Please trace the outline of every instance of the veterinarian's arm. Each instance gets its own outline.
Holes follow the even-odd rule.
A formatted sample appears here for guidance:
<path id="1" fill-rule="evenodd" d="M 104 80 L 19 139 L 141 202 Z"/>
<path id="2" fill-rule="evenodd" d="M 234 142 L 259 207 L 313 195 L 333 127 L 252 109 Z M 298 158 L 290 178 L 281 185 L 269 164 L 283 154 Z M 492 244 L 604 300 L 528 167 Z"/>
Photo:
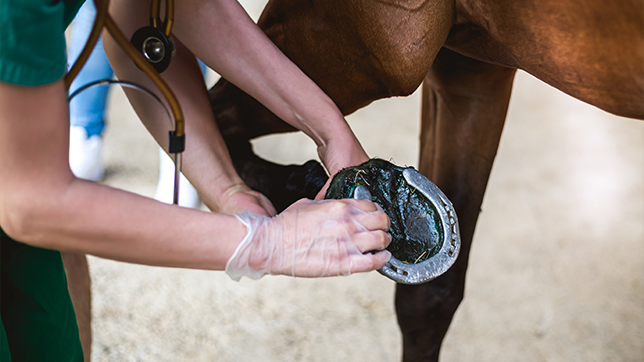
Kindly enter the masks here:
<path id="1" fill-rule="evenodd" d="M 183 164 L 182 171 L 198 191 L 203 202 L 213 211 L 227 214 L 240 213 L 247 210 L 259 215 L 275 216 L 275 208 L 265 196 L 249 188 L 235 171 L 224 141 L 218 129 L 208 98 L 203 76 L 194 55 L 175 38 L 176 52 L 169 67 L 162 75 L 178 99 L 184 113 L 186 129 L 186 149 L 183 155 Z M 126 89 L 126 93 L 141 120 L 160 145 L 167 151 L 168 133 L 172 126 L 161 106 L 148 96 L 137 91 Z M 145 86 L 163 99 L 162 95 L 145 74 L 141 72 L 106 32 L 104 32 L 104 47 L 115 73 L 120 80 L 128 80 Z M 114 5 L 110 10 L 118 26 L 128 38 L 139 28 L 149 24 L 149 1 L 133 2 L 126 1 Z"/>
<path id="2" fill-rule="evenodd" d="M 340 200 L 306 204 L 297 203 L 275 219 L 265 218 L 269 234 L 247 237 L 249 231 L 237 217 L 178 207 L 74 177 L 68 165 L 69 125 L 67 94 L 63 80 L 48 85 L 35 87 L 18 86 L 0 82 L 0 205 L 0 224 L 7 235 L 30 245 L 64 251 L 80 252 L 122 261 L 152 265 L 223 270 L 236 249 L 243 239 L 255 241 L 253 245 L 282 244 L 281 259 L 292 262 L 269 270 L 275 274 L 289 274 L 294 270 L 296 276 L 321 276 L 319 264 L 327 260 L 321 257 L 350 246 L 361 252 L 332 260 L 330 270 L 340 274 L 348 263 L 352 272 L 369 271 L 384 266 L 386 253 L 361 255 L 365 251 L 384 248 L 389 241 L 384 232 L 388 227 L 387 216 L 370 202 L 362 200 Z M 251 269 L 261 266 L 265 255 L 260 248 L 249 261 Z M 320 229 L 323 240 L 310 233 Z"/>
<path id="3" fill-rule="evenodd" d="M 352 166 L 367 161 L 368 157 L 333 101 L 271 42 L 235 0 L 178 0 L 176 6 L 176 23 L 173 32 L 194 54 L 228 80 L 258 100 L 283 120 L 303 131 L 314 140 L 318 147 L 318 152 L 328 171 L 333 174 L 345 167 Z"/>
<path id="4" fill-rule="evenodd" d="M 68 162 L 69 127 L 66 91 L 62 80 L 49 85 L 37 87 L 25 87 L 0 83 L 0 155 L 0 223 L 6 232 L 18 240 L 35 246 L 66 251 L 77 251 L 123 261 L 156 265 L 222 269 L 234 249 L 245 233 L 244 226 L 232 216 L 214 214 L 163 204 L 154 200 L 99 184 L 75 178 L 70 170 Z"/>

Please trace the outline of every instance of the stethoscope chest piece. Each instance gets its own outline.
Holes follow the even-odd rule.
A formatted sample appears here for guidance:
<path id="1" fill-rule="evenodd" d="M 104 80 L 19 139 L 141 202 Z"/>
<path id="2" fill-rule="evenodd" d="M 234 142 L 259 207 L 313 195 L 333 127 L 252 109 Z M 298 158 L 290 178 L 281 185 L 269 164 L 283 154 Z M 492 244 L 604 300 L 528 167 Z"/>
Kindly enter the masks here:
<path id="1" fill-rule="evenodd" d="M 146 26 L 136 31 L 132 37 L 131 42 L 136 49 L 143 54 L 158 73 L 161 73 L 168 68 L 174 52 L 174 44 L 172 40 L 164 34 L 161 30 L 151 26 Z"/>

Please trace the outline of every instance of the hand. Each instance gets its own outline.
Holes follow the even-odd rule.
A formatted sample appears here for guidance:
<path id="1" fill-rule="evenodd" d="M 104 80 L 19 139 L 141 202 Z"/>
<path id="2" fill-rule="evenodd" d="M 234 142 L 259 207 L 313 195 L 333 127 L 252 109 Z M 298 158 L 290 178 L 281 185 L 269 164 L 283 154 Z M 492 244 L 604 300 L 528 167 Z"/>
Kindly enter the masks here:
<path id="1" fill-rule="evenodd" d="M 359 165 L 369 160 L 369 158 L 355 136 L 351 133 L 343 136 L 347 139 L 342 140 L 340 136 L 334 138 L 327 143 L 318 147 L 318 154 L 330 175 L 331 175 L 321 190 L 316 196 L 315 200 L 323 200 L 327 190 L 335 174 L 345 168 Z"/>
<path id="2" fill-rule="evenodd" d="M 230 187 L 222 196 L 219 201 L 219 207 L 215 211 L 221 213 L 232 215 L 233 214 L 239 214 L 245 211 L 249 211 L 256 215 L 268 216 L 269 217 L 274 216 L 278 213 L 270 200 L 264 195 L 251 189 L 246 184 L 237 184 Z"/>
<path id="3" fill-rule="evenodd" d="M 232 279 L 237 280 L 244 276 L 257 280 L 266 274 L 314 277 L 335 276 L 370 271 L 383 267 L 391 255 L 386 249 L 392 238 L 386 231 L 390 224 L 387 215 L 371 201 L 363 200 L 334 200 L 314 201 L 302 199 L 292 205 L 279 215 L 272 218 L 254 215 L 248 211 L 236 216 L 247 226 L 248 233 L 226 265 L 226 271 Z"/>
<path id="4" fill-rule="evenodd" d="M 330 184 L 333 179 L 334 175 L 333 175 L 329 177 L 322 188 L 316 196 L 315 199 L 316 201 L 320 201 L 325 199 L 325 196 L 327 191 L 330 186 Z"/>

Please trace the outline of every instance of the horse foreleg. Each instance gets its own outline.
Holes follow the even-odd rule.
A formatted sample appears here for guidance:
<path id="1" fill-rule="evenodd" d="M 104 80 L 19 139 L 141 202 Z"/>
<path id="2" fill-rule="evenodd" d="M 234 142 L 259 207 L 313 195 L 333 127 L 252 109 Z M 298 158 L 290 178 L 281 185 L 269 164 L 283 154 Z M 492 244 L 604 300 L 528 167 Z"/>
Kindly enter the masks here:
<path id="1" fill-rule="evenodd" d="M 429 68 L 436 53 L 445 40 L 451 27 L 453 2 L 449 0 L 426 1 L 422 0 L 410 5 L 404 0 L 381 2 L 364 1 L 344 2 L 317 0 L 304 2 L 296 0 L 270 0 L 257 23 L 271 40 L 331 98 L 345 115 L 350 113 L 380 98 L 410 94 L 420 85 Z M 226 141 L 236 170 L 249 186 L 265 194 L 280 209 L 276 203 L 284 204 L 288 194 L 309 197 L 310 193 L 326 176 L 321 167 L 308 162 L 299 171 L 294 165 L 287 169 L 263 160 L 252 153 L 248 140 L 265 134 L 294 131 L 295 129 L 281 121 L 259 103 L 226 81 L 222 79 L 210 92 L 211 102 L 221 133 Z M 279 186 L 284 187 L 283 179 L 291 180 L 288 192 L 279 191 Z M 305 177 L 312 170 L 314 175 Z"/>
<path id="2" fill-rule="evenodd" d="M 440 187 L 453 203 L 459 217 L 462 242 L 460 254 L 455 264 L 442 276 L 428 283 L 419 285 L 398 285 L 396 295 L 396 309 L 403 336 L 403 361 L 438 361 L 440 347 L 454 314 L 464 295 L 465 275 L 472 238 L 487 182 L 499 142 L 508 106 L 515 70 L 477 61 L 443 48 L 438 55 L 423 85 L 420 171 Z"/>

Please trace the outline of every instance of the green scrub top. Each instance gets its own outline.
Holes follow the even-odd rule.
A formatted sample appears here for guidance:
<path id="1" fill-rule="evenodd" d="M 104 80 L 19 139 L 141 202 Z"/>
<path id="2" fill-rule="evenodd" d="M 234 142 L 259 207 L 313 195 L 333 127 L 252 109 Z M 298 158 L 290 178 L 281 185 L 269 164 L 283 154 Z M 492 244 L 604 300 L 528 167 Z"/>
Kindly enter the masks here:
<path id="1" fill-rule="evenodd" d="M 13 240 L 0 230 L 0 261 L 1 297 L 0 312 L 2 325 L 1 346 L 1 361 L 83 361 L 83 353 L 73 307 L 68 291 L 65 273 L 60 252 L 33 247 Z"/>
<path id="2" fill-rule="evenodd" d="M 0 227 L 0 362 L 21 361 L 84 361 L 76 319 L 70 297 L 60 252 L 33 247 L 11 239 Z M 82 4 L 84 0 L 0 0 L 0 82 L 26 86 L 35 86 L 49 84 L 60 79 L 66 72 L 66 49 L 64 31 Z"/>
<path id="3" fill-rule="evenodd" d="M 84 0 L 0 0 L 0 81 L 18 85 L 33 86 L 49 84 L 60 79 L 66 72 L 66 57 L 65 30 L 74 17 Z"/>

